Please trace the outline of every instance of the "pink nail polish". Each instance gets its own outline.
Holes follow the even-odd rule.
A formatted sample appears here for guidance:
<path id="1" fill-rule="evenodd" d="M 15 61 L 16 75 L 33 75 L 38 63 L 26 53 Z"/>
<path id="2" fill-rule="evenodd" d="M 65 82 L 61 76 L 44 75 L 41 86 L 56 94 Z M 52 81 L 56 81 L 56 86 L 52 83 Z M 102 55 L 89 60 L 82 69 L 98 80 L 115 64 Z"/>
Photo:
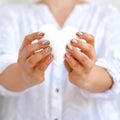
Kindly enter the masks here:
<path id="1" fill-rule="evenodd" d="M 38 32 L 38 36 L 42 37 L 46 34 L 44 32 L 40 32 L 39 34 Z"/>
<path id="2" fill-rule="evenodd" d="M 70 57 L 70 56 L 67 52 L 65 55 L 65 58 L 69 59 Z"/>
<path id="3" fill-rule="evenodd" d="M 72 46 L 69 44 L 68 43 L 67 48 L 70 50 L 72 50 Z"/>
<path id="4" fill-rule="evenodd" d="M 78 37 L 83 36 L 83 33 L 81 32 L 77 32 L 76 34 Z"/>
<path id="5" fill-rule="evenodd" d="M 49 45 L 50 43 L 50 41 L 48 40 L 46 41 L 45 41 L 41 44 L 45 45 Z"/>
<path id="6" fill-rule="evenodd" d="M 45 49 L 46 54 L 48 51 L 49 53 L 51 49 L 50 45 L 49 47 Z"/>
<path id="7" fill-rule="evenodd" d="M 74 44 L 77 44 L 79 42 L 75 39 L 73 39 L 70 41 Z"/>
<path id="8" fill-rule="evenodd" d="M 50 62 L 53 58 L 53 55 L 51 53 L 49 56 L 49 57 Z"/>

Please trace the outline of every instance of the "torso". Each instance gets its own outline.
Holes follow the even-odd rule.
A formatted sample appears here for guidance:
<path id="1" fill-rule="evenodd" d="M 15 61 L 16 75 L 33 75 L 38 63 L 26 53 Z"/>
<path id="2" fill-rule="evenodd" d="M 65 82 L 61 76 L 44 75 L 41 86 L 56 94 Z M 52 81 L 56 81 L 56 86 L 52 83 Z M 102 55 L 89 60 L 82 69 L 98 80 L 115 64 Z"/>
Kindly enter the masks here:
<path id="1" fill-rule="evenodd" d="M 53 62 L 50 67 L 47 69 L 45 78 L 46 78 L 44 83 L 34 87 L 22 93 L 15 97 L 5 97 L 0 103 L 1 104 L 0 119 L 3 120 L 53 120 L 57 117 L 60 120 L 115 120 L 119 120 L 119 115 L 118 117 L 119 111 L 117 108 L 118 106 L 115 101 L 115 97 L 111 95 L 115 91 L 119 91 L 119 87 L 113 91 L 109 91 L 104 93 L 98 94 L 92 94 L 76 87 L 76 86 L 70 83 L 67 77 L 67 72 L 63 64 L 57 67 Z M 41 26 L 47 24 L 51 24 L 57 28 L 60 27 L 56 19 L 54 19 L 47 6 L 43 5 L 38 6 L 34 5 L 30 5 L 26 6 L 21 6 L 8 9 L 1 15 L 0 24 L 2 26 L 4 26 L 3 29 L 0 29 L 0 35 L 1 47 L 5 49 L 6 54 L 6 48 L 8 48 L 9 55 L 6 57 L 9 57 L 5 59 L 6 56 L 1 57 L 2 55 L 1 53 L 0 56 L 4 64 L 7 63 L 10 56 L 12 53 L 12 57 L 17 56 L 17 52 L 24 37 L 24 36 L 33 32 L 39 31 Z M 60 23 L 64 24 L 63 28 L 71 25 L 77 28 L 81 31 L 84 31 L 95 35 L 96 40 L 95 43 L 97 55 L 98 58 L 104 55 L 105 50 L 104 45 L 106 35 L 108 31 L 106 29 L 106 25 L 109 21 L 109 17 L 111 16 L 110 11 L 108 7 L 98 6 L 96 4 L 92 4 L 87 6 L 77 6 L 74 10 L 70 16 L 66 12 L 66 18 Z M 117 43 L 116 41 L 119 35 L 114 38 L 114 44 Z M 111 44 L 107 44 L 107 49 L 109 49 L 110 45 Z M 56 88 L 59 88 L 59 92 L 56 92 Z M 112 34 L 115 32 L 113 30 Z M 107 61 L 109 62 L 111 58 Z M 112 46 L 113 47 L 116 45 Z M 115 68 L 116 70 L 116 65 Z"/>

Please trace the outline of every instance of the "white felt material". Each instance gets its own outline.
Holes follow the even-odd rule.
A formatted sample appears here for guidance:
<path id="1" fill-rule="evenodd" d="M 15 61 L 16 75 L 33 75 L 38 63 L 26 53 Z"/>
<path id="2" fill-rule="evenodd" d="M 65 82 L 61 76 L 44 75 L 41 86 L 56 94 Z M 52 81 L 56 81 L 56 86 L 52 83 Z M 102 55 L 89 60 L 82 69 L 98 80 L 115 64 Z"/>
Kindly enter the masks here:
<path id="1" fill-rule="evenodd" d="M 77 38 L 76 33 L 77 31 L 78 33 L 78 29 L 72 26 L 68 26 L 63 28 L 64 29 L 60 29 L 60 30 L 56 28 L 52 25 L 46 24 L 48 25 L 45 25 L 40 28 L 40 32 L 44 32 L 45 34 L 44 38 L 42 39 L 49 40 L 52 47 L 53 51 L 52 51 L 54 55 L 54 60 L 55 64 L 59 66 L 59 65 L 63 63 L 64 59 L 64 55 L 66 52 L 65 48 L 68 43 L 69 43 L 71 39 L 76 38 Z"/>

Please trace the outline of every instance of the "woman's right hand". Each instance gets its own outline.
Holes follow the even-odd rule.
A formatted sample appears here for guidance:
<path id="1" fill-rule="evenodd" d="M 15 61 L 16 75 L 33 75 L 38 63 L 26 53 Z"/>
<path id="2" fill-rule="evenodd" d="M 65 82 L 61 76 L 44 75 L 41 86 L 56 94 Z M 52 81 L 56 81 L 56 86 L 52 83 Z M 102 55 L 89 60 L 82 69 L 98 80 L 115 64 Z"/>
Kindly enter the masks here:
<path id="1" fill-rule="evenodd" d="M 44 37 L 44 33 L 39 33 L 37 32 L 26 36 L 24 40 L 21 48 L 20 48 L 18 60 L 18 64 L 20 67 L 22 71 L 22 76 L 24 80 L 32 85 L 34 85 L 40 83 L 44 81 L 44 75 L 45 71 L 49 65 L 52 61 L 53 60 L 52 49 L 50 46 L 50 42 L 46 40 L 41 39 Z M 37 39 L 38 41 L 39 42 L 32 43 L 32 42 Z"/>

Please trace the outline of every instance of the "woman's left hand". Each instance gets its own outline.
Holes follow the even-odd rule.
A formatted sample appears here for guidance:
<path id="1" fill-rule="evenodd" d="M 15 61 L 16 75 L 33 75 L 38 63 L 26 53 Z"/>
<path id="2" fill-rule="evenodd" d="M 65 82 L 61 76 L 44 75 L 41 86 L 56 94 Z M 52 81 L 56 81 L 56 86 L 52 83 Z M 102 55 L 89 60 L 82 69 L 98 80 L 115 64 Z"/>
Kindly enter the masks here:
<path id="1" fill-rule="evenodd" d="M 67 53 L 65 55 L 65 65 L 69 73 L 69 80 L 74 84 L 81 88 L 86 89 L 88 88 L 86 88 L 89 84 L 89 76 L 91 72 L 95 65 L 96 57 L 95 49 L 94 44 L 94 38 L 95 40 L 94 36 L 86 33 L 81 32 L 83 33 L 77 33 L 78 39 L 75 39 L 71 40 L 70 44 L 67 45 L 66 48 Z"/>

